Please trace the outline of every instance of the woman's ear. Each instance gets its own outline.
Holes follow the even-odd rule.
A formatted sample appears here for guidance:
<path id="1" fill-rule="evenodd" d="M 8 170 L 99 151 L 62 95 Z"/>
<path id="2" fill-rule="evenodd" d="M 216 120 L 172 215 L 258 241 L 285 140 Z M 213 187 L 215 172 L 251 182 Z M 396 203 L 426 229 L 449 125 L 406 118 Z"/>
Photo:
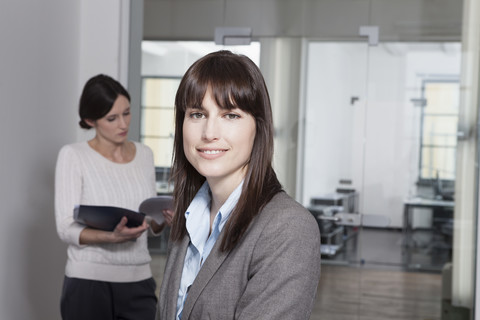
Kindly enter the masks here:
<path id="1" fill-rule="evenodd" d="M 84 119 L 85 122 L 91 127 L 95 127 L 96 125 L 96 121 L 94 120 L 88 119 Z"/>

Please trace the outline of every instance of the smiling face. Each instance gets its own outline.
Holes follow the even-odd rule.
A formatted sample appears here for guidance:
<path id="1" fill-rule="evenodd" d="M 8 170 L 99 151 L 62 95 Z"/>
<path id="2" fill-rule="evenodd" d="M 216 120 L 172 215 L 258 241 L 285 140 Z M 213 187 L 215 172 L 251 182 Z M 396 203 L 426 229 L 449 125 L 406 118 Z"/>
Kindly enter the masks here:
<path id="1" fill-rule="evenodd" d="M 131 118 L 130 109 L 130 102 L 125 96 L 119 95 L 115 101 L 110 111 L 103 117 L 94 121 L 86 120 L 88 124 L 95 128 L 96 132 L 96 137 L 101 140 L 116 144 L 121 144 L 127 140 L 128 131 Z"/>
<path id="2" fill-rule="evenodd" d="M 221 109 L 214 100 L 210 88 L 205 95 L 201 106 L 197 108 L 190 107 L 186 109 L 183 125 L 183 144 L 185 156 L 190 163 L 201 175 L 205 177 L 211 186 L 220 183 L 223 187 L 233 189 L 241 182 L 245 175 L 247 168 L 247 164 L 250 158 L 255 138 L 256 127 L 255 120 L 252 115 L 238 108 L 230 109 Z"/>

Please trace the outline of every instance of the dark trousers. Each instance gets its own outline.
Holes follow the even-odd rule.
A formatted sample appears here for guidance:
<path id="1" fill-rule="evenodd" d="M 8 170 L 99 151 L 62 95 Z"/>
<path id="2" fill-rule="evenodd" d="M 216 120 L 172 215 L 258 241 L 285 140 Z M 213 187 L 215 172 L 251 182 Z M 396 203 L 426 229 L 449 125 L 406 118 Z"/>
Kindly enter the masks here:
<path id="1" fill-rule="evenodd" d="M 61 315 L 63 320 L 140 320 L 146 320 L 155 319 L 157 299 L 155 294 L 156 286 L 154 279 L 152 278 L 143 281 L 128 283 L 118 283 L 88 280 L 82 279 L 65 277 L 64 280 L 61 302 Z"/>

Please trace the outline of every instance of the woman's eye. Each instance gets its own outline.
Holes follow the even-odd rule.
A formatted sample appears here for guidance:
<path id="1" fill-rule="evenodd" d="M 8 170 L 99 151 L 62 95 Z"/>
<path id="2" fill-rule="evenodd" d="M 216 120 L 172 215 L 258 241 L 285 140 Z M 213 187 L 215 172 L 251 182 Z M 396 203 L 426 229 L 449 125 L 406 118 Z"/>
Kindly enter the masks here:
<path id="1" fill-rule="evenodd" d="M 113 122 L 115 119 L 115 117 L 111 117 L 106 119 L 108 120 L 106 121 Z"/>
<path id="2" fill-rule="evenodd" d="M 130 115 L 130 111 L 126 111 L 128 112 L 124 112 L 123 115 L 126 116 Z"/>
<path id="3" fill-rule="evenodd" d="M 194 119 L 199 119 L 203 118 L 203 114 L 198 112 L 194 112 L 190 114 L 190 117 Z"/>
<path id="4" fill-rule="evenodd" d="M 234 120 L 240 118 L 240 116 L 236 114 L 234 114 L 230 113 L 226 115 L 226 118 L 230 120 Z"/>

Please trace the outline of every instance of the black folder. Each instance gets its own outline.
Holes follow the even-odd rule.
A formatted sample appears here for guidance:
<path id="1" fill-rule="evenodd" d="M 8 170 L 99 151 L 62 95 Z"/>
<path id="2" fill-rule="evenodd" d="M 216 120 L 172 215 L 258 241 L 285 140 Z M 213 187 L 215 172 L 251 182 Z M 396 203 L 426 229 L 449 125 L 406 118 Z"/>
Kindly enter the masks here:
<path id="1" fill-rule="evenodd" d="M 123 216 L 127 217 L 128 221 L 126 225 L 128 228 L 141 226 L 146 215 L 143 213 L 119 207 L 109 206 L 77 205 L 74 209 L 74 220 L 95 229 L 109 231 L 113 231 L 120 221 Z"/>

